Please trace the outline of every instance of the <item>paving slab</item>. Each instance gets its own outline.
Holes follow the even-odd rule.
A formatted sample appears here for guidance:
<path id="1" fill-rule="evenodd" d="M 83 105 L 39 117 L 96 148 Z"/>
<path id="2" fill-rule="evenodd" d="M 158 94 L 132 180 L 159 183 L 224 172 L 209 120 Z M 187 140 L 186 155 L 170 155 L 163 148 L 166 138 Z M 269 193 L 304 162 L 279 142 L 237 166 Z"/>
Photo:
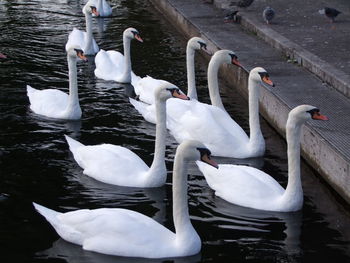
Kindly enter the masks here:
<path id="1" fill-rule="evenodd" d="M 247 70 L 237 68 L 230 66 L 224 66 L 221 71 L 223 76 L 233 89 L 223 91 L 228 95 L 232 92 L 240 92 L 243 96 L 247 96 L 247 82 L 249 69 L 258 66 L 264 67 L 269 73 L 277 87 L 271 89 L 263 87 L 261 91 L 260 109 L 262 116 L 285 137 L 285 125 L 289 111 L 296 106 L 302 104 L 309 104 L 319 107 L 322 113 L 328 116 L 330 120 L 326 122 L 309 122 L 304 127 L 301 141 L 302 147 L 302 155 L 344 199 L 350 202 L 350 102 L 348 98 L 335 90 L 313 74 L 298 64 L 288 63 L 288 59 L 278 50 L 272 47 L 255 34 L 249 33 L 238 24 L 223 23 L 224 11 L 202 0 L 150 0 L 159 11 L 164 14 L 168 21 L 180 30 L 189 38 L 195 35 L 200 36 L 207 40 L 211 49 L 229 49 L 235 51 Z"/>
<path id="2" fill-rule="evenodd" d="M 227 13 L 234 10 L 238 10 L 237 21 L 246 29 L 255 33 L 269 44 L 283 52 L 286 57 L 304 67 L 319 77 L 331 86 L 350 98 L 350 2 L 346 0 L 297 0 L 293 1 L 275 0 L 256 0 L 248 8 L 241 8 L 229 5 L 238 1 L 224 0 L 213 0 L 212 3 L 216 6 L 223 9 Z M 321 15 L 318 11 L 326 6 L 334 8 L 342 12 L 335 20 L 335 23 L 330 23 L 330 21 L 325 15 Z M 263 19 L 262 12 L 267 6 L 271 6 L 275 11 L 275 17 L 268 26 Z"/>

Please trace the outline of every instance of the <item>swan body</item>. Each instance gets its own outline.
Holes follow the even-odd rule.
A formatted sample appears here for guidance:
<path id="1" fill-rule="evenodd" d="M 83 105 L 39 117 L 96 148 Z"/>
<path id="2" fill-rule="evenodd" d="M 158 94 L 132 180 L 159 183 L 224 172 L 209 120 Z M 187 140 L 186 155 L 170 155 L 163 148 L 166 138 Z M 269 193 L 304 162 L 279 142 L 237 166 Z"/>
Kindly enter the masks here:
<path id="1" fill-rule="evenodd" d="M 205 41 L 201 38 L 197 37 L 193 37 L 187 42 L 186 56 L 187 78 L 188 86 L 188 90 L 187 95 L 192 99 L 197 99 L 197 94 L 195 80 L 195 70 L 194 59 L 196 50 L 203 50 L 207 53 L 207 45 Z M 134 87 L 136 96 L 138 96 L 139 100 L 148 104 L 154 104 L 154 97 L 153 95 L 155 87 L 159 86 L 164 80 L 159 79 L 155 79 L 149 76 L 147 76 L 135 82 L 134 80 L 132 83 Z"/>
<path id="2" fill-rule="evenodd" d="M 95 58 L 95 62 L 96 66 L 95 73 L 96 77 L 106 80 L 112 80 L 121 83 L 134 83 L 141 78 L 135 75 L 132 71 L 131 65 L 130 46 L 131 39 L 135 39 L 143 43 L 143 41 L 138 32 L 135 28 L 129 28 L 123 31 L 123 39 L 124 55 L 117 51 L 108 51 L 100 50 L 97 54 Z"/>
<path id="3" fill-rule="evenodd" d="M 78 142 L 67 136 L 66 137 L 70 149 L 73 154 L 74 158 L 83 169 L 85 174 L 99 181 L 110 184 L 132 187 L 158 187 L 162 185 L 166 182 L 165 151 L 166 127 L 166 108 L 165 104 L 167 99 L 171 97 L 175 97 L 183 99 L 188 99 L 185 95 L 179 93 L 178 89 L 173 85 L 168 82 L 165 82 L 155 90 L 156 102 L 157 120 L 154 159 L 150 168 L 145 164 L 143 160 L 134 153 L 128 149 L 120 146 L 110 144 L 106 144 L 91 146 L 86 146 Z"/>
<path id="4" fill-rule="evenodd" d="M 267 73 L 264 69 L 259 67 L 254 69 L 250 72 L 248 90 L 249 88 L 249 114 L 250 138 L 244 131 L 230 116 L 224 109 L 219 93 L 217 77 L 217 73 L 220 63 L 214 60 L 210 63 L 208 71 L 208 80 L 212 105 L 208 105 L 202 103 L 190 108 L 178 118 L 169 119 L 169 127 L 170 132 L 178 142 L 188 139 L 195 138 L 203 143 L 211 150 L 213 155 L 217 156 L 237 158 L 245 158 L 263 156 L 265 149 L 265 142 L 260 128 L 259 117 L 259 86 L 263 81 L 269 85 L 273 85 Z M 171 114 L 171 110 L 169 110 L 169 115 Z"/>
<path id="5" fill-rule="evenodd" d="M 214 76 L 217 72 L 221 63 L 227 63 L 238 64 L 237 58 L 233 52 L 228 50 L 224 50 L 220 51 L 217 51 L 211 59 L 211 63 L 209 64 L 208 73 L 215 71 L 209 75 Z M 197 104 L 197 106 L 201 105 L 204 103 L 198 104 L 196 99 L 192 99 L 189 101 L 185 101 L 179 105 L 171 99 L 167 101 L 167 105 L 168 125 L 170 119 L 175 121 L 178 117 L 177 118 L 179 110 L 183 113 L 190 113 L 191 109 L 191 104 Z M 155 109 L 154 105 L 148 105 L 130 98 L 128 99 L 131 103 L 147 121 L 155 124 L 156 119 L 155 116 Z M 186 74 L 190 75 L 189 81 L 188 92 L 188 97 L 191 93 L 191 96 L 197 97 L 197 94 L 194 81 L 194 66 L 190 66 L 191 67 L 187 67 L 188 73 Z M 217 103 L 221 103 L 222 105 L 217 85 L 212 85 L 212 80 L 208 86 L 211 99 Z M 148 80 L 150 84 L 153 84 L 161 80 L 157 80 L 149 77 L 140 80 L 140 82 Z M 193 56 L 187 56 L 187 61 L 187 65 L 194 65 L 194 60 Z M 187 49 L 187 54 L 194 54 L 195 51 L 189 52 L 191 45 L 188 44 Z M 144 100 L 150 102 L 146 97 L 146 92 L 143 96 Z M 137 86 L 139 85 L 135 85 L 135 93 L 137 93 Z M 182 127 L 182 125 L 178 123 L 174 123 L 173 127 L 178 124 Z M 189 73 L 193 70 L 193 74 Z M 203 107 L 207 107 L 206 103 Z M 189 61 L 193 61 L 193 62 L 188 63 Z M 147 98 L 150 96 L 147 94 Z M 147 85 L 150 87 L 152 85 Z M 169 125 L 166 126 L 169 128 Z M 174 114 L 172 117 L 172 113 Z M 181 136 L 185 136 L 184 134 Z"/>
<path id="6" fill-rule="evenodd" d="M 196 254 L 201 250 L 201 240 L 191 223 L 188 211 L 187 188 L 187 166 L 190 161 L 201 160 L 216 166 L 215 162 L 210 160 L 210 152 L 200 143 L 193 141 L 189 141 L 180 145 L 177 149 L 174 162 L 173 181 L 173 215 L 175 230 L 175 234 L 171 231 L 152 219 L 140 213 L 125 209 L 113 208 L 104 208 L 92 210 L 85 209 L 64 213 L 57 212 L 37 204 L 33 203 L 35 208 L 54 228 L 59 235 L 67 241 L 80 245 L 86 250 L 105 254 L 131 257 L 154 258 L 179 257 L 188 256 Z"/>
<path id="7" fill-rule="evenodd" d="M 218 71 L 221 64 L 228 63 L 239 65 L 237 58 L 233 52 L 228 50 L 221 50 L 216 52 L 209 63 L 208 72 L 208 85 L 210 97 L 212 105 L 201 103 L 195 100 L 178 102 L 171 99 L 167 101 L 167 126 L 170 132 L 179 143 L 185 140 L 190 140 L 195 139 L 205 144 L 211 151 L 213 155 L 218 156 L 238 158 L 244 158 L 255 157 L 263 155 L 265 150 L 265 142 L 261 132 L 259 120 L 259 89 L 258 85 L 263 81 L 270 85 L 273 85 L 266 71 L 262 68 L 256 68 L 251 71 L 249 79 L 249 98 L 250 138 L 243 130 L 230 116 L 225 110 L 220 96 L 218 84 Z M 143 105 L 141 102 L 129 99 L 134 106 L 143 116 L 148 121 L 154 123 L 154 106 Z"/>
<path id="8" fill-rule="evenodd" d="M 264 172 L 252 167 L 240 165 L 231 165 L 227 164 L 219 165 L 219 169 L 213 169 L 209 166 L 199 162 L 197 164 L 200 170 L 204 175 L 209 186 L 214 190 L 216 195 L 231 203 L 247 207 L 263 210 L 285 212 L 296 211 L 301 209 L 303 202 L 303 193 L 300 176 L 300 144 L 301 128 L 303 123 L 310 119 L 327 120 L 325 116 L 319 114 L 319 110 L 312 106 L 308 105 L 302 105 L 293 109 L 289 114 L 286 127 L 288 150 L 288 184 L 285 190 L 273 177 Z"/>
<path id="9" fill-rule="evenodd" d="M 85 55 L 92 55 L 96 54 L 99 50 L 99 48 L 96 42 L 93 38 L 92 29 L 92 14 L 94 14 L 98 15 L 98 11 L 97 13 L 96 8 L 92 3 L 92 1 L 88 1 L 84 7 L 83 6 L 82 12 L 84 13 L 86 24 L 86 32 L 84 32 L 75 28 L 72 31 L 69 35 L 68 40 L 66 44 L 66 51 L 72 47 L 75 46 L 79 46 L 83 50 Z"/>
<path id="10" fill-rule="evenodd" d="M 96 8 L 99 15 L 93 14 L 93 16 L 98 17 L 106 17 L 111 16 L 112 12 L 112 8 L 111 7 L 106 0 L 90 0 Z"/>
<path id="11" fill-rule="evenodd" d="M 30 105 L 31 110 L 37 114 L 52 118 L 61 119 L 76 120 L 81 118 L 82 112 L 80 107 L 78 95 L 77 76 L 77 69 L 76 65 L 78 57 L 84 60 L 86 60 L 82 50 L 78 49 L 78 45 L 76 48 L 73 47 L 68 50 L 67 55 L 68 64 L 69 72 L 69 95 L 59 90 L 53 89 L 38 90 L 31 87 L 32 86 L 27 85 L 27 96 L 29 97 Z"/>

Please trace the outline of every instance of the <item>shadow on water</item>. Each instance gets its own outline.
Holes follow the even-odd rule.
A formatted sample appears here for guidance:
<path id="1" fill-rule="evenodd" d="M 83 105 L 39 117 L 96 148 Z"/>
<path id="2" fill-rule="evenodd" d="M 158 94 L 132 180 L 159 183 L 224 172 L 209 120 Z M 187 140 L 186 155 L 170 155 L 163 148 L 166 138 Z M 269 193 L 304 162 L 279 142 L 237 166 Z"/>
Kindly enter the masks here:
<path id="1" fill-rule="evenodd" d="M 200 254 L 193 256 L 181 258 L 150 259 L 140 258 L 131 258 L 111 256 L 96 253 L 83 250 L 81 247 L 72 244 L 67 242 L 62 239 L 59 239 L 53 243 L 52 247 L 44 251 L 37 253 L 37 257 L 45 259 L 54 258 L 62 259 L 69 263 L 79 263 L 77 262 L 86 263 L 94 263 L 98 262 L 109 263 L 155 263 L 165 262 L 184 263 L 192 263 L 199 262 L 201 258 Z"/>

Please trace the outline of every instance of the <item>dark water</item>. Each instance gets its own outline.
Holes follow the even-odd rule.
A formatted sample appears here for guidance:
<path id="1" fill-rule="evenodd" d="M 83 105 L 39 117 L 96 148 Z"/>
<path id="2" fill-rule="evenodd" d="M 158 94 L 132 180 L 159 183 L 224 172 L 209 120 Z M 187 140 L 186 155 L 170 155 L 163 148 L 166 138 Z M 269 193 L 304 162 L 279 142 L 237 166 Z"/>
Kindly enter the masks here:
<path id="1" fill-rule="evenodd" d="M 107 256 L 84 251 L 79 247 L 61 240 L 45 220 L 34 211 L 30 202 L 34 201 L 60 211 L 69 211 L 86 208 L 123 207 L 144 213 L 172 229 L 171 172 L 166 186 L 156 189 L 139 189 L 118 187 L 101 183 L 84 176 L 69 151 L 63 135 L 67 134 L 86 144 L 110 143 L 122 145 L 136 151 L 149 165 L 152 160 L 155 127 L 142 119 L 128 102 L 123 90 L 114 83 L 95 79 L 93 61 L 78 64 L 79 93 L 83 116 L 82 120 L 74 122 L 48 120 L 31 113 L 25 90 L 26 83 L 38 89 L 55 88 L 67 91 L 67 65 L 64 47 L 68 34 L 73 27 L 85 28 L 81 9 L 84 1 L 47 0 L 43 1 L 0 1 L 0 51 L 9 57 L 0 61 L 1 84 L 0 89 L 1 124 L 0 151 L 0 262 L 162 262 L 162 260 L 141 260 Z M 171 262 L 350 262 L 350 218 L 347 208 L 310 168 L 303 163 L 302 172 L 305 201 L 303 209 L 296 213 L 281 213 L 265 212 L 234 206 L 214 196 L 197 169 L 193 165 L 189 177 L 189 200 L 192 222 L 202 239 L 202 250 L 200 254 L 189 258 L 163 261 Z M 113 18 L 94 20 L 94 36 L 100 48 L 122 50 L 121 37 L 123 30 L 130 26 L 137 28 L 141 33 L 145 43 L 132 43 L 133 71 L 142 76 L 148 75 L 169 80 L 185 88 L 185 41 L 146 1 L 138 0 L 109 1 L 116 7 Z M 264 159 L 247 160 L 247 162 L 273 175 L 285 187 L 287 180 L 286 143 L 264 122 L 262 127 L 267 143 L 267 153 Z M 224 102 L 228 110 L 247 131 L 247 103 L 233 91 L 229 98 L 224 94 Z M 198 73 L 199 97 L 207 102 L 205 62 L 197 63 Z M 169 135 L 167 143 L 167 167 L 171 171 L 176 143 Z M 221 161 L 236 163 L 235 160 L 226 159 Z"/>

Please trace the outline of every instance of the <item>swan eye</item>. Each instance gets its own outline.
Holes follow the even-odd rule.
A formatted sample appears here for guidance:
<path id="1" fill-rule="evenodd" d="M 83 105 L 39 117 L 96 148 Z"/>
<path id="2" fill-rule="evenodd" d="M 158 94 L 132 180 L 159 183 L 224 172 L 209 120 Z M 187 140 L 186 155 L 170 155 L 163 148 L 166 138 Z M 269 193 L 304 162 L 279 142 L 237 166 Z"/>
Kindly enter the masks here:
<path id="1" fill-rule="evenodd" d="M 140 42 L 144 42 L 143 41 L 139 33 L 140 32 L 135 31 L 131 31 L 133 34 L 134 38 Z"/>
<path id="2" fill-rule="evenodd" d="M 205 148 L 198 148 L 196 149 L 200 152 L 201 158 L 206 155 L 207 155 L 208 159 L 210 159 L 211 155 L 211 153 L 209 149 Z"/>
<path id="3" fill-rule="evenodd" d="M 173 94 L 177 91 L 178 93 L 178 89 L 174 88 L 166 88 L 166 90 L 170 91 L 171 94 Z"/>
<path id="4" fill-rule="evenodd" d="M 232 60 L 237 60 L 238 58 L 235 54 L 231 53 L 228 55 L 230 55 Z"/>
<path id="5" fill-rule="evenodd" d="M 200 48 L 206 50 L 207 50 L 207 45 L 205 43 L 198 41 L 199 45 L 200 43 Z"/>
<path id="6" fill-rule="evenodd" d="M 228 54 L 230 55 L 231 59 L 231 63 L 239 67 L 243 67 L 242 66 L 238 60 L 238 57 L 233 53 Z"/>
<path id="7" fill-rule="evenodd" d="M 269 78 L 269 74 L 266 72 L 258 72 L 259 76 L 260 74 L 261 79 L 265 78 Z"/>
<path id="8" fill-rule="evenodd" d="M 321 114 L 319 112 L 321 111 L 317 108 L 314 108 L 314 109 L 307 111 L 311 116 L 312 119 L 315 115 L 316 116 Z"/>
<path id="9" fill-rule="evenodd" d="M 82 54 L 83 54 L 83 51 L 80 49 L 73 49 L 76 51 L 77 55 Z"/>

